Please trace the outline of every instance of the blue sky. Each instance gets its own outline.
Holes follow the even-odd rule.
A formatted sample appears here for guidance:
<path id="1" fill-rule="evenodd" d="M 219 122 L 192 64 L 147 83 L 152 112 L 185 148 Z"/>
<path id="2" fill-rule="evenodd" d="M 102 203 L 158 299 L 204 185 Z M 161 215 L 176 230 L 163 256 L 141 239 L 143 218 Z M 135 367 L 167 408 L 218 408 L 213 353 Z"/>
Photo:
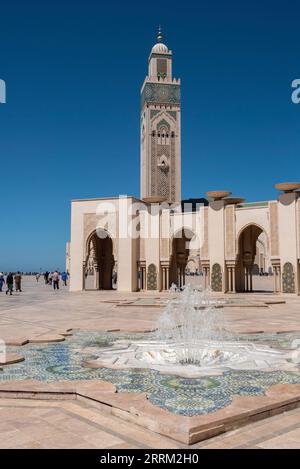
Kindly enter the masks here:
<path id="1" fill-rule="evenodd" d="M 70 199 L 127 194 L 139 195 L 139 93 L 147 68 L 147 58 L 155 40 L 157 25 L 161 22 L 167 46 L 174 52 L 174 76 L 182 78 L 182 197 L 200 197 L 209 189 L 227 189 L 249 201 L 276 198 L 274 183 L 281 181 L 299 179 L 300 133 L 300 106 L 291 103 L 291 81 L 300 77 L 299 1 L 246 1 L 221 0 L 145 2 L 129 1 L 30 1 L 0 0 L 0 77 L 7 83 L 7 103 L 0 106 L 0 198 L 1 214 L 0 269 L 44 270 L 64 267 L 65 242 L 69 239 Z"/>

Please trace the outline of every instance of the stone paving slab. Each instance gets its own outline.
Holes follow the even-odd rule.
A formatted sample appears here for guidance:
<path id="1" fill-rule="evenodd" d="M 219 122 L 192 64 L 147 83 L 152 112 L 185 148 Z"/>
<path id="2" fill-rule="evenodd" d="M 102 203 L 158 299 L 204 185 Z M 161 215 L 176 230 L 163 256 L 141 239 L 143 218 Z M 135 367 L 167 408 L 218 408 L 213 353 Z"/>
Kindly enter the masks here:
<path id="1" fill-rule="evenodd" d="M 215 412 L 200 416 L 188 417 L 177 415 L 155 406 L 148 401 L 146 393 L 116 393 L 116 387 L 110 383 L 99 381 L 65 381 L 50 383 L 26 380 L 26 381 L 0 383 L 0 407 L 2 398 L 59 400 L 64 399 L 81 399 L 106 406 L 111 414 L 131 423 L 133 423 L 172 439 L 190 445 L 240 427 L 255 421 L 262 419 L 296 408 L 300 406 L 300 385 L 274 385 L 267 391 L 265 396 L 234 396 L 232 403 L 228 406 Z"/>
<path id="2" fill-rule="evenodd" d="M 2 366 L 15 364 L 20 362 L 24 361 L 24 357 L 18 354 L 4 354 L 4 356 L 0 358 L 0 365 Z"/>

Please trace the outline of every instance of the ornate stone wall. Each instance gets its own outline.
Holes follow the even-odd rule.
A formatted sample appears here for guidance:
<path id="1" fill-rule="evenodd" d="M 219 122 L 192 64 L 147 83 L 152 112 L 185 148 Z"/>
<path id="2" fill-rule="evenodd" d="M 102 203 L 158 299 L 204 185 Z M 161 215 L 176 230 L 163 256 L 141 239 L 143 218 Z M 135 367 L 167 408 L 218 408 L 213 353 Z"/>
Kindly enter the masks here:
<path id="1" fill-rule="evenodd" d="M 206 206 L 203 210 L 203 234 L 202 245 L 200 251 L 201 260 L 204 259 L 206 259 L 205 260 L 209 258 L 209 252 L 208 233 L 208 209 Z"/>
<path id="2" fill-rule="evenodd" d="M 234 205 L 230 205 L 225 208 L 225 255 L 227 260 L 235 259 L 236 254 L 235 251 L 235 209 Z"/>
<path id="3" fill-rule="evenodd" d="M 278 206 L 277 202 L 270 202 L 270 233 L 271 253 L 271 257 L 279 257 L 279 246 L 278 225 Z"/>
<path id="4" fill-rule="evenodd" d="M 150 116 L 152 115 L 151 122 L 150 154 L 151 160 L 151 195 L 166 197 L 167 201 L 175 201 L 176 197 L 176 137 L 177 131 L 176 120 L 171 114 L 171 112 L 176 114 L 176 111 L 160 111 L 153 113 L 154 109 L 150 111 Z"/>
<path id="5" fill-rule="evenodd" d="M 162 104 L 180 104 L 180 84 L 148 83 L 146 83 L 143 89 L 141 100 L 141 107 L 142 109 L 145 103 Z"/>

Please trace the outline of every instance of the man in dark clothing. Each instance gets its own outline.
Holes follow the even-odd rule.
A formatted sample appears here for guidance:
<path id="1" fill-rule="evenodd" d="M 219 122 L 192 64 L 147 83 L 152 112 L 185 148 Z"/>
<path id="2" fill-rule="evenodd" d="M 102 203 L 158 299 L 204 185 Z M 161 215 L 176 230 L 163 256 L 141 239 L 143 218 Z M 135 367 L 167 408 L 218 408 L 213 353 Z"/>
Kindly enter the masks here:
<path id="1" fill-rule="evenodd" d="M 7 275 L 6 282 L 7 287 L 6 294 L 10 293 L 11 296 L 12 294 L 13 288 L 13 284 L 14 278 L 13 280 L 13 275 L 11 272 Z"/>
<path id="2" fill-rule="evenodd" d="M 21 287 L 21 283 L 22 277 L 20 272 L 17 272 L 17 273 L 14 278 L 15 282 L 15 287 L 16 293 L 17 291 L 22 292 Z"/>

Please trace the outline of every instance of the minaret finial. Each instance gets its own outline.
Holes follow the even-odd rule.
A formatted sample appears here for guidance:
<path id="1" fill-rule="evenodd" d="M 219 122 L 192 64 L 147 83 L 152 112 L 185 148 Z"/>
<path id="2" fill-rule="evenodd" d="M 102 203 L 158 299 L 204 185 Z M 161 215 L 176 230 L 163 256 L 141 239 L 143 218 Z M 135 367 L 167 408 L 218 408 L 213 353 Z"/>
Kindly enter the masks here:
<path id="1" fill-rule="evenodd" d="M 157 40 L 158 42 L 162 42 L 163 38 L 161 26 L 160 24 L 158 28 Z"/>

